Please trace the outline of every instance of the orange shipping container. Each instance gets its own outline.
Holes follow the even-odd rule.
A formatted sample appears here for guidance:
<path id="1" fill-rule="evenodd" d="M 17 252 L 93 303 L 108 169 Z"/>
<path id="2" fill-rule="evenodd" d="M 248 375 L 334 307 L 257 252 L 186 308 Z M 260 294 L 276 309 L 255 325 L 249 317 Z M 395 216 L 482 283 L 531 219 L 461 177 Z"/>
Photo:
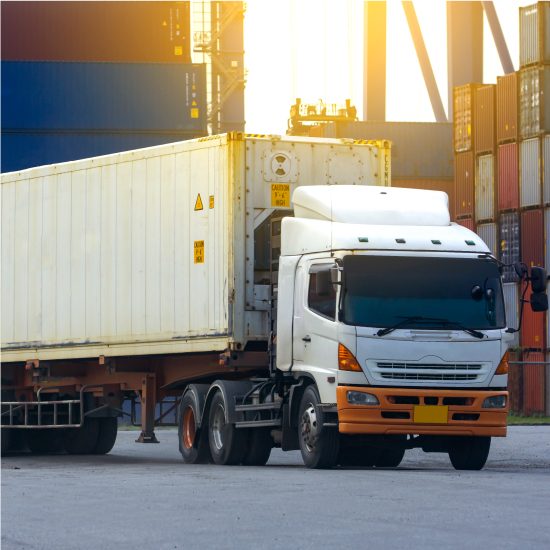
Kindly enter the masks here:
<path id="1" fill-rule="evenodd" d="M 485 85 L 475 88 L 473 130 L 474 128 L 474 145 L 476 154 L 493 153 L 495 146 L 495 85 Z"/>
<path id="2" fill-rule="evenodd" d="M 520 359 L 520 354 L 517 352 L 509 352 L 509 359 L 510 365 L 509 364 L 508 386 L 510 411 L 521 414 L 523 401 L 522 376 L 522 366 L 517 363 Z"/>
<path id="3" fill-rule="evenodd" d="M 496 94 L 496 137 L 497 143 L 501 143 L 511 141 L 517 141 L 518 137 L 518 82 L 517 73 L 514 72 L 501 77 L 497 77 Z"/>
<path id="4" fill-rule="evenodd" d="M 479 84 L 465 84 L 467 85 L 458 86 L 453 89 L 453 93 L 454 119 L 453 123 L 454 137 L 454 148 L 455 152 L 461 152 L 473 150 L 473 126 L 472 128 L 473 119 L 475 96 L 474 92 L 479 86 Z"/>
<path id="5" fill-rule="evenodd" d="M 546 381 L 544 359 L 546 355 L 542 352 L 523 352 L 523 411 L 525 415 L 540 414 L 545 414 L 545 385 Z"/>
<path id="6" fill-rule="evenodd" d="M 472 151 L 457 153 L 455 156 L 455 208 L 454 212 L 456 217 L 474 217 L 474 184 L 475 174 L 474 155 Z"/>

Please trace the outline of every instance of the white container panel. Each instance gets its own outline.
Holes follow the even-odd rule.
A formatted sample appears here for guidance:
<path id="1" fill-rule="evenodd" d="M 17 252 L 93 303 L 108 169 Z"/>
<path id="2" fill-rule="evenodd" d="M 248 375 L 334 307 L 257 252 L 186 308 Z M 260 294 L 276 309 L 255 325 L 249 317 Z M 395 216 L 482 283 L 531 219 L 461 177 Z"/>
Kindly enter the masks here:
<path id="1" fill-rule="evenodd" d="M 498 258 L 499 253 L 498 234 L 498 228 L 496 223 L 486 223 L 482 224 L 478 224 L 476 228 L 476 232 L 483 241 L 488 247 L 493 255 Z"/>
<path id="2" fill-rule="evenodd" d="M 475 204 L 476 222 L 482 221 L 493 220 L 495 216 L 494 156 L 492 154 L 477 157 L 476 162 L 475 199 Z"/>
<path id="3" fill-rule="evenodd" d="M 546 62 L 550 61 L 550 7 L 547 2 L 540 2 L 530 6 L 520 8 L 520 66 Z"/>
<path id="4" fill-rule="evenodd" d="M 509 328 L 518 328 L 519 324 L 519 288 L 518 283 L 503 283 L 503 291 L 505 307 L 507 326 Z M 514 339 L 510 346 L 511 347 L 515 347 L 519 346 L 519 331 L 514 334 Z"/>
<path id="5" fill-rule="evenodd" d="M 543 141 L 543 203 L 550 206 L 550 135 L 545 135 Z"/>
<path id="6" fill-rule="evenodd" d="M 541 151 L 539 138 L 533 138 L 520 142 L 520 207 L 538 206 L 541 202 Z"/>

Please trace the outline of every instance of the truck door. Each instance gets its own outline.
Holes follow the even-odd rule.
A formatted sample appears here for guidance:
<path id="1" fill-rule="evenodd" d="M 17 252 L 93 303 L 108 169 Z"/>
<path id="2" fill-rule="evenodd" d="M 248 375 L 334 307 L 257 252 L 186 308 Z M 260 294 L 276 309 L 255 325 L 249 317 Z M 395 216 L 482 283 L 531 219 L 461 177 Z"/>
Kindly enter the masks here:
<path id="1" fill-rule="evenodd" d="M 302 363 L 301 367 L 305 370 L 317 371 L 328 369 L 334 372 L 337 368 L 337 353 L 338 347 L 336 313 L 336 291 L 334 286 L 325 284 L 323 289 L 318 279 L 329 277 L 330 269 L 335 263 L 330 259 L 306 261 L 299 266 L 296 279 L 293 346 L 294 360 Z"/>

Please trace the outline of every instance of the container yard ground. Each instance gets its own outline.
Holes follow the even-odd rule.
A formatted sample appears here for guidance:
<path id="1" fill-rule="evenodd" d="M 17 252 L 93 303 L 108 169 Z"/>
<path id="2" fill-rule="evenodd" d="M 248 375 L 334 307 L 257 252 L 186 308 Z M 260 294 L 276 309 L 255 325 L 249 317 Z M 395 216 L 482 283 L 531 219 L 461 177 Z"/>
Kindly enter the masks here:
<path id="1" fill-rule="evenodd" d="M 2 549 L 15 549 L 146 548 L 165 549 L 198 548 L 364 548 L 367 544 L 371 548 L 548 548 L 550 537 L 550 426 L 513 426 L 507 439 L 495 439 L 486 468 L 480 472 L 460 472 L 453 470 L 446 455 L 409 451 L 399 469 L 337 469 L 330 472 L 304 469 L 299 453 L 274 450 L 267 467 L 220 467 L 183 464 L 177 451 L 177 433 L 173 430 L 158 431 L 160 445 L 135 445 L 136 431 L 122 431 L 110 455 L 92 457 L 11 455 L 2 460 Z"/>

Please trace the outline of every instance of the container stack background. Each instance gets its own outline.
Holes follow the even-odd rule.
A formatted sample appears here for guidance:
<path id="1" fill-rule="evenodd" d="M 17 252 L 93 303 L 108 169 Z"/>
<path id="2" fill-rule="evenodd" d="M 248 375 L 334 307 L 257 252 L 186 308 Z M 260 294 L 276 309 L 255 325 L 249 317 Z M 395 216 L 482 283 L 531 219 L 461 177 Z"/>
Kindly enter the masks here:
<path id="1" fill-rule="evenodd" d="M 520 8 L 520 71 L 497 78 L 497 85 L 476 83 L 455 87 L 454 92 L 455 211 L 456 221 L 474 231 L 484 240 L 496 257 L 507 264 L 522 261 L 529 266 L 543 266 L 550 271 L 550 106 L 550 2 L 540 2 L 532 6 Z M 524 307 L 521 329 L 515 336 L 510 355 L 511 367 L 509 386 L 512 412 L 522 414 L 550 414 L 550 367 L 543 364 L 550 361 L 550 325 L 547 313 L 533 313 L 527 302 Z M 513 268 L 505 268 L 503 275 L 508 327 L 518 327 L 522 288 Z M 524 297 L 528 302 L 530 295 L 529 290 Z"/>

